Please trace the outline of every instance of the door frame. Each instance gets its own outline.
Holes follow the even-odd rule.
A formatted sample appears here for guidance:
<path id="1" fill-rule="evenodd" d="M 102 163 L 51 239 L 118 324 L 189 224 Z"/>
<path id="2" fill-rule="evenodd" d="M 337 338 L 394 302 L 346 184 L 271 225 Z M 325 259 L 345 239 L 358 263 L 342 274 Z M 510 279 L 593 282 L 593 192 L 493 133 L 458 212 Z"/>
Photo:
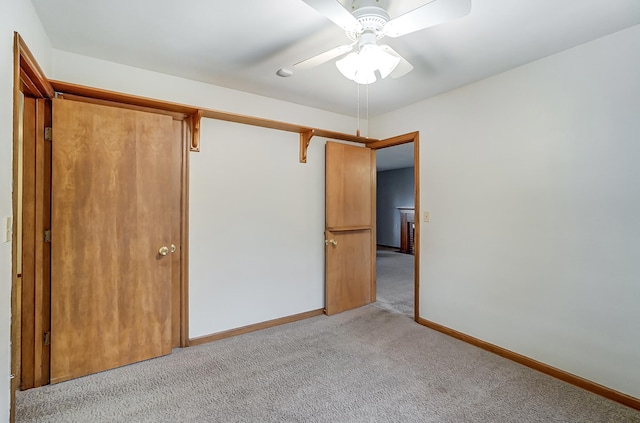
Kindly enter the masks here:
<path id="1" fill-rule="evenodd" d="M 40 100 L 49 99 L 55 94 L 54 90 L 23 40 L 18 33 L 14 31 L 13 120 L 13 175 L 12 214 L 13 218 L 12 233 L 12 276 L 11 299 L 11 373 L 10 396 L 10 422 L 15 422 L 15 393 L 21 381 L 22 284 L 22 265 L 21 218 L 23 210 L 22 197 L 23 172 L 22 163 L 23 119 L 24 114 L 22 97 L 27 96 Z"/>
<path id="2" fill-rule="evenodd" d="M 414 247 L 414 319 L 417 323 L 420 318 L 419 300 L 420 288 L 420 229 L 421 225 L 420 210 L 420 174 L 419 135 L 419 131 L 409 133 L 385 139 L 366 145 L 373 150 L 377 150 L 413 142 L 414 144 L 414 206 L 415 224 Z M 373 198 L 376 198 L 376 183 L 373 187 Z M 373 260 L 375 261 L 375 249 Z"/>
<path id="3" fill-rule="evenodd" d="M 13 183 L 12 206 L 13 223 L 12 228 L 12 276 L 11 299 L 11 352 L 10 421 L 15 422 L 15 392 L 22 383 L 21 367 L 23 320 L 22 275 L 25 269 L 22 268 L 22 226 L 20 216 L 22 216 L 24 199 L 21 194 L 23 182 L 22 151 L 24 116 L 23 103 L 22 99 L 23 95 L 40 100 L 48 100 L 57 95 L 52 82 L 48 80 L 24 41 L 18 33 L 14 31 L 14 74 L 13 107 Z M 180 272 L 173 277 L 177 281 L 172 289 L 172 306 L 178 309 L 176 313 L 172 312 L 172 324 L 174 335 L 173 346 L 188 347 L 188 218 L 189 156 L 193 125 L 192 116 L 174 111 L 168 102 L 166 108 L 162 108 L 163 102 L 155 102 L 153 107 L 141 107 L 135 105 L 135 101 L 118 103 L 99 100 L 102 91 L 98 89 L 88 89 L 81 100 L 114 106 L 170 115 L 175 120 L 182 121 L 181 139 L 180 224 Z M 45 327 L 50 320 L 50 279 L 40 283 L 44 301 L 49 301 L 33 311 L 33 320 L 40 323 L 38 327 Z M 41 374 L 48 375 L 49 355 L 39 354 L 40 361 L 28 364 L 35 367 L 40 366 L 46 367 Z M 48 122 L 46 118 L 35 118 L 33 124 L 39 134 L 44 134 L 44 127 L 50 125 L 50 113 Z M 30 383 L 27 387 L 39 386 L 48 383 L 48 376 L 41 379 Z M 28 236 L 42 236 L 41 232 L 35 233 L 35 229 Z M 26 271 L 37 271 L 34 265 Z M 34 334 L 34 340 L 43 338 Z"/>

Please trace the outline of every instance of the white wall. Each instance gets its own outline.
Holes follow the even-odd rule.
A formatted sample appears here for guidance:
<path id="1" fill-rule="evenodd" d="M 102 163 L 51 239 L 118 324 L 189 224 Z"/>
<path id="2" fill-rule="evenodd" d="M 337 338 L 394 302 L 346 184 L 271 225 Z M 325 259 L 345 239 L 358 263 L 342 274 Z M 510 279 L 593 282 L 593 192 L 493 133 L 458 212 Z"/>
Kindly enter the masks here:
<path id="1" fill-rule="evenodd" d="M 201 132 L 201 152 L 190 155 L 190 203 L 189 334 L 192 338 L 324 307 L 324 139 L 313 138 L 309 150 L 307 164 L 299 164 L 299 138 L 297 134 L 219 121 L 203 119 Z M 354 132 L 354 118 L 201 83 L 54 50 L 54 78 L 107 89 L 182 103 L 350 133 Z"/>
<path id="2" fill-rule="evenodd" d="M 431 210 L 431 223 L 422 224 L 421 245 L 420 316 L 535 359 L 640 399 L 640 267 L 640 46 L 640 25 L 620 32 L 374 119 L 371 124 L 372 136 L 382 137 L 415 130 L 420 130 L 421 210 Z"/>
<path id="3" fill-rule="evenodd" d="M 190 241 L 190 337 L 196 337 L 324 307 L 324 143 L 318 141 L 310 145 L 307 164 L 298 163 L 298 135 L 212 120 L 204 120 L 203 127 L 202 152 L 191 156 Z"/>
<path id="4" fill-rule="evenodd" d="M 6 218 L 12 215 L 12 204 L 13 110 L 13 49 L 14 31 L 19 32 L 46 73 L 50 67 L 51 53 L 51 45 L 30 2 L 23 0 L 6 0 L 0 7 L 0 229 L 0 385 L 0 421 L 7 421 L 9 416 L 10 372 L 10 309 L 11 287 L 11 242 L 5 242 L 5 232 Z"/>
<path id="5" fill-rule="evenodd" d="M 53 79 L 64 81 L 152 98 L 206 108 L 282 121 L 295 124 L 310 126 L 350 133 L 355 133 L 356 119 L 350 117 L 253 94 L 128 66 L 54 49 L 53 54 Z"/>

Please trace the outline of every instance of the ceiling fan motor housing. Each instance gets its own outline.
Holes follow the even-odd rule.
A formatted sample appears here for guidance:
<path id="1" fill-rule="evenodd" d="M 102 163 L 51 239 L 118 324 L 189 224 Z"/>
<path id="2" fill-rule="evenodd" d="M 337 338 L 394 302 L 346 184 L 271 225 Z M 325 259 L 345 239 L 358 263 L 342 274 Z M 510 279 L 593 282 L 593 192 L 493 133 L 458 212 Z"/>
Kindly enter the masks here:
<path id="1" fill-rule="evenodd" d="M 359 45 L 368 44 L 384 37 L 382 30 L 384 26 L 391 18 L 383 7 L 386 2 L 378 0 L 354 0 L 352 6 L 353 10 L 352 14 L 362 26 L 361 32 L 347 32 L 347 36 L 353 41 L 358 41 Z M 371 35 L 373 35 L 373 41 L 371 41 Z"/>

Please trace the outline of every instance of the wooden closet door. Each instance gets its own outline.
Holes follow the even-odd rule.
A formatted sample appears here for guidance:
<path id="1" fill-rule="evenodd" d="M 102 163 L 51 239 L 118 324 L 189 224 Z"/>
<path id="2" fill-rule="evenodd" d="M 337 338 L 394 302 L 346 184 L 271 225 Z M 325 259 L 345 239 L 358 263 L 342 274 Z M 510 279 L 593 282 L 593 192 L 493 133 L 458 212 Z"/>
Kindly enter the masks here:
<path id="1" fill-rule="evenodd" d="M 175 188 L 180 177 L 180 145 L 175 141 L 171 117 L 163 115 L 59 99 L 54 99 L 53 105 L 52 197 L 51 262 L 51 383 L 58 382 L 171 353 L 171 244 L 179 245 L 178 240 L 172 239 L 173 211 L 180 195 Z M 168 255 L 159 254 L 160 247 L 167 247 Z"/>

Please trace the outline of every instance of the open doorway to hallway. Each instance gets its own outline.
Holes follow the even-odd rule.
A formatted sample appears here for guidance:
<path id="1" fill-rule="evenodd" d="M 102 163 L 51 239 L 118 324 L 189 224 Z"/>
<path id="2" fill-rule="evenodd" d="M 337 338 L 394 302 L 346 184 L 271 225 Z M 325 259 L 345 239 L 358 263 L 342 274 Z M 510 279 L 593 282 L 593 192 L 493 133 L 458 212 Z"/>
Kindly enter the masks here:
<path id="1" fill-rule="evenodd" d="M 414 275 L 415 262 L 414 235 L 415 226 L 414 219 L 415 214 L 414 193 L 414 143 L 408 143 L 376 150 L 377 175 L 376 222 L 377 245 L 376 262 L 377 275 L 376 288 L 378 305 L 399 314 L 405 315 L 410 318 L 414 317 L 415 282 Z"/>

